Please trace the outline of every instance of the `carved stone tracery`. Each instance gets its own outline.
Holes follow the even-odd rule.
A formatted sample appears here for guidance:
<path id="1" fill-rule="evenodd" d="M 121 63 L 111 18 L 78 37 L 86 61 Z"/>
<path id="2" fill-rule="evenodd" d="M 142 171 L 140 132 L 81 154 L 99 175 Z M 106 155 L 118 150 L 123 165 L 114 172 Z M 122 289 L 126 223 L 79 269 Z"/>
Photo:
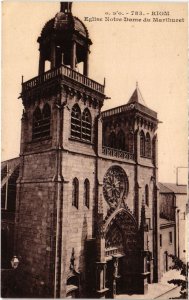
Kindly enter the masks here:
<path id="1" fill-rule="evenodd" d="M 111 208 L 116 208 L 123 198 L 124 196 L 128 194 L 128 188 L 129 188 L 128 184 L 128 180 L 127 176 L 122 168 L 118 166 L 114 166 L 108 170 L 104 178 L 103 183 L 103 192 L 105 200 L 107 201 Z"/>
<path id="2" fill-rule="evenodd" d="M 118 252 L 123 252 L 123 238 L 121 233 L 118 227 L 118 226 L 114 225 L 116 226 L 112 226 L 111 230 L 108 231 L 106 237 L 105 245 L 106 249 L 109 248 L 114 247 L 118 249 L 120 251 Z"/>
<path id="3" fill-rule="evenodd" d="M 110 249 L 116 248 L 118 253 L 124 253 L 137 250 L 139 246 L 137 242 L 137 235 L 138 233 L 136 221 L 134 217 L 127 211 L 125 209 L 121 209 L 105 224 L 103 229 L 104 229 L 105 242 L 106 252 Z"/>

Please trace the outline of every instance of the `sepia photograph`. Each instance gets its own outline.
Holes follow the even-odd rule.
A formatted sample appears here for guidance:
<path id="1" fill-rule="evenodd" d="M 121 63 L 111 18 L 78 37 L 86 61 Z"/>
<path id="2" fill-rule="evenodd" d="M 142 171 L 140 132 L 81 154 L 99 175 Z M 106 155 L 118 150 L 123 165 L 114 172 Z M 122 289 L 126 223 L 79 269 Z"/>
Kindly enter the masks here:
<path id="1" fill-rule="evenodd" d="M 187 233 L 188 211 L 188 111 L 187 103 L 188 27 L 188 3 L 162 2 L 109 2 L 75 1 L 71 2 L 45 1 L 3 1 L 2 6 L 2 110 L 1 185 L 1 298 L 54 298 L 165 299 L 188 299 L 188 248 Z"/>

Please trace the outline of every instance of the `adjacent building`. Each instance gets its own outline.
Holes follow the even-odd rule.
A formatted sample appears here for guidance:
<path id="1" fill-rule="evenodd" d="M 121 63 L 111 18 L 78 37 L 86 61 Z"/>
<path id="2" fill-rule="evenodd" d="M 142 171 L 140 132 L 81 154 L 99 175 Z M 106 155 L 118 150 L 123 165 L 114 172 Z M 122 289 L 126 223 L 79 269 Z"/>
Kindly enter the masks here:
<path id="1" fill-rule="evenodd" d="M 173 254 L 185 262 L 187 257 L 186 253 L 187 251 L 187 224 L 186 220 L 187 202 L 187 186 L 183 185 L 179 185 L 171 183 L 159 183 L 159 206 L 160 228 L 160 236 L 159 240 L 160 246 L 160 270 L 161 274 L 169 270 L 169 268 L 172 264 L 172 259 L 167 254 Z"/>

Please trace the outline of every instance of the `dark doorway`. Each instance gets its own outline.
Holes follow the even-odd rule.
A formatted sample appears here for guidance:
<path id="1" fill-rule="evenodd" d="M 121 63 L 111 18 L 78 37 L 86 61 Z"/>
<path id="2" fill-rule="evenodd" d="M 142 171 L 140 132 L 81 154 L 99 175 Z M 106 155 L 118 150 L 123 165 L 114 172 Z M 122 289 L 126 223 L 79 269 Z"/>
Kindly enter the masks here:
<path id="1" fill-rule="evenodd" d="M 107 293 L 106 298 L 113 298 L 113 273 L 114 269 L 113 265 L 113 261 L 112 259 L 108 261 L 107 262 L 106 277 L 106 287 L 110 290 Z"/>
<path id="2" fill-rule="evenodd" d="M 164 258 L 165 268 L 165 272 L 169 271 L 168 270 L 168 253 L 166 250 L 164 253 Z"/>
<path id="3" fill-rule="evenodd" d="M 116 294 L 123 294 L 124 292 L 124 282 L 125 274 L 124 274 L 126 270 L 125 265 L 125 261 L 124 256 L 123 256 L 119 258 L 118 267 L 118 275 L 119 275 L 116 281 Z"/>
<path id="4" fill-rule="evenodd" d="M 105 241 L 106 253 L 107 257 L 106 282 L 106 287 L 110 290 L 107 294 L 107 298 L 112 298 L 113 294 L 113 282 L 114 284 L 114 293 L 119 294 L 125 294 L 128 292 L 134 293 L 137 289 L 137 284 L 140 271 L 140 260 L 141 258 L 139 250 L 137 248 L 137 229 L 135 221 L 133 217 L 125 210 L 120 210 L 116 215 L 114 221 L 110 223 L 110 225 L 106 233 Z M 113 261 L 111 258 L 112 255 Z"/>

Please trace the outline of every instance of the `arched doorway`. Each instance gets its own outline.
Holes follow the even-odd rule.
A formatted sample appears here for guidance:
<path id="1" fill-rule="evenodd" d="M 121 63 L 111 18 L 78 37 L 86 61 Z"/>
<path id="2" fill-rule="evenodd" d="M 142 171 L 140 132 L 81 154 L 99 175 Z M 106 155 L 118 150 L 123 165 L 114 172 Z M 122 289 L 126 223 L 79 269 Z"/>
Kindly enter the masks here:
<path id="1" fill-rule="evenodd" d="M 127 206 L 127 196 L 129 192 L 129 182 L 128 177 L 124 169 L 121 166 L 115 165 L 108 169 L 103 178 L 103 196 L 110 208 L 108 213 L 103 223 L 103 236 L 105 239 L 105 258 L 107 267 L 106 272 L 106 286 L 109 290 L 108 295 L 111 298 L 120 293 L 126 294 L 127 293 L 135 293 L 140 291 L 144 292 L 144 285 L 145 285 L 143 276 L 144 272 L 145 255 L 144 250 L 144 240 L 143 229 L 138 227 L 138 225 L 134 216 Z"/>
<path id="2" fill-rule="evenodd" d="M 136 274 L 139 273 L 140 263 L 140 258 L 138 245 L 137 240 L 138 233 L 136 221 L 132 215 L 127 209 L 121 208 L 113 214 L 106 224 L 105 229 L 105 253 L 107 265 L 106 276 L 106 287 L 109 288 L 108 297 L 111 298 L 115 292 L 116 294 L 132 292 L 136 290 L 137 281 Z"/>

